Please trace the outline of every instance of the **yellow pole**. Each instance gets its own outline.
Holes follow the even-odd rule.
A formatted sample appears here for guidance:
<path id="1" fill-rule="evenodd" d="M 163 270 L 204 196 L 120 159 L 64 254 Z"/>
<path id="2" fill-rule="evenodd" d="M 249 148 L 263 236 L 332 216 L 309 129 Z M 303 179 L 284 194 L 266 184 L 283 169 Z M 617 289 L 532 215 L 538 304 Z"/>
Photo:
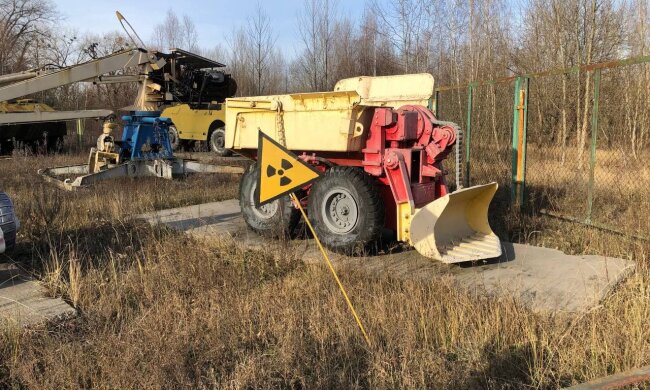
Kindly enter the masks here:
<path id="1" fill-rule="evenodd" d="M 334 278 L 345 299 L 347 304 L 350 309 L 359 328 L 363 335 L 363 336 L 369 347 L 371 347 L 371 343 L 369 338 L 354 307 L 347 294 L 331 262 L 325 250 L 315 232 L 305 212 L 296 196 L 292 192 L 291 197 L 295 204 L 299 209 L 313 236 Z"/>

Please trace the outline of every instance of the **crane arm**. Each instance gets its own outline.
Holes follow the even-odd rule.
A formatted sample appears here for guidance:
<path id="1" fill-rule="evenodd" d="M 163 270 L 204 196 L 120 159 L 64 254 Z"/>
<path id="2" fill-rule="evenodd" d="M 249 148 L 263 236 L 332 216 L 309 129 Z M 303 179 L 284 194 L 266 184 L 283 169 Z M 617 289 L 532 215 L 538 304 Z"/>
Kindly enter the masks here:
<path id="1" fill-rule="evenodd" d="M 0 87 L 0 101 L 5 101 L 25 96 L 61 86 L 78 82 L 93 81 L 105 74 L 130 67 L 137 67 L 148 64 L 154 69 L 158 69 L 165 64 L 164 59 L 159 58 L 143 49 L 131 49 L 112 54 L 105 57 L 36 76 Z"/>

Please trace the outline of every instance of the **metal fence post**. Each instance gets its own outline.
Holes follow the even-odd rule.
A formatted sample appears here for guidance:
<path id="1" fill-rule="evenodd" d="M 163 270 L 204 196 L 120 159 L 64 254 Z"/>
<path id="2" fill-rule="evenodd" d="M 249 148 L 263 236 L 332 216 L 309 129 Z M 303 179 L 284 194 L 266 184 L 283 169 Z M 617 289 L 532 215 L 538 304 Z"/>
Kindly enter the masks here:
<path id="1" fill-rule="evenodd" d="M 76 126 L 78 140 L 78 144 L 79 148 L 83 148 L 83 135 L 85 131 L 85 120 L 83 119 L 77 119 Z"/>
<path id="2" fill-rule="evenodd" d="M 470 151 L 471 147 L 471 125 L 473 102 L 473 90 L 474 86 L 471 82 L 468 87 L 467 115 L 467 120 L 466 124 L 465 137 L 466 154 L 465 159 L 465 175 L 464 177 L 465 181 L 464 185 L 466 188 L 470 187 L 470 159 L 471 155 Z"/>
<path id="3" fill-rule="evenodd" d="M 440 117 L 439 112 L 439 92 L 437 89 L 434 94 L 433 108 L 433 112 L 436 118 L 438 118 Z"/>
<path id="4" fill-rule="evenodd" d="M 519 128 L 519 118 L 521 82 L 521 77 L 517 77 L 515 81 L 514 91 L 513 108 L 512 142 L 511 173 L 511 204 L 514 204 L 517 198 L 518 176 L 518 162 Z"/>
<path id="5" fill-rule="evenodd" d="M 526 165 L 528 104 L 529 86 L 529 79 L 526 77 L 518 77 L 515 82 L 513 113 L 512 152 L 511 202 L 521 207 L 524 207 Z"/>
<path id="6" fill-rule="evenodd" d="M 595 168 L 596 160 L 596 151 L 598 131 L 599 101 L 599 94 L 601 75 L 601 69 L 595 69 L 593 76 L 593 102 L 591 122 L 591 151 L 590 155 L 589 178 L 586 222 L 591 224 L 592 220 L 593 203 L 594 193 Z"/>

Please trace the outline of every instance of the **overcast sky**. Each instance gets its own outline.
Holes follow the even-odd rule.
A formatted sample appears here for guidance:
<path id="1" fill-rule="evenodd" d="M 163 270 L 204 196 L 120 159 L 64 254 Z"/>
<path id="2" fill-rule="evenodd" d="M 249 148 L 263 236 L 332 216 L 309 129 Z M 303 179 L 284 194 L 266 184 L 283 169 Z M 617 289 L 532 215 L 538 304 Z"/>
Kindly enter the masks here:
<path id="1" fill-rule="evenodd" d="M 115 16 L 115 11 L 119 10 L 136 30 L 145 42 L 150 41 L 153 27 L 165 18 L 166 13 L 170 8 L 180 16 L 187 14 L 196 24 L 199 35 L 199 45 L 205 49 L 210 49 L 220 42 L 227 48 L 226 39 L 235 28 L 245 25 L 247 16 L 253 14 L 257 0 L 123 0 L 97 0 L 91 1 L 69 0 L 53 0 L 64 19 L 61 26 L 75 29 L 81 34 L 88 32 L 102 33 L 122 29 Z M 273 28 L 278 36 L 277 42 L 287 57 L 293 57 L 296 51 L 297 37 L 296 15 L 303 6 L 303 0 L 265 0 L 261 2 L 271 19 Z M 365 0 L 339 0 L 340 16 L 346 16 L 355 21 L 362 16 Z"/>

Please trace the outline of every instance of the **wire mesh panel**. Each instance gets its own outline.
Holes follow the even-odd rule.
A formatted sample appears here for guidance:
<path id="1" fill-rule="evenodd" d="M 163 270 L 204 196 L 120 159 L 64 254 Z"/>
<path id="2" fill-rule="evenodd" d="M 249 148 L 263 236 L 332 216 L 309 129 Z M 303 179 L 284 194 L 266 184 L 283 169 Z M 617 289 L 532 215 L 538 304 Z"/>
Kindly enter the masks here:
<path id="1" fill-rule="evenodd" d="M 457 123 L 463 130 L 466 125 L 467 88 L 462 88 L 458 89 L 438 91 L 438 118 L 445 121 L 449 121 Z"/>
<path id="2" fill-rule="evenodd" d="M 650 220 L 647 215 L 650 211 L 650 169 L 648 165 L 650 158 L 650 105 L 647 100 L 650 95 L 650 63 L 604 70 L 601 78 L 598 123 L 598 130 L 593 171 L 592 205 L 589 216 L 595 224 L 613 226 L 626 233 L 650 236 Z"/>
<path id="3" fill-rule="evenodd" d="M 584 98 L 586 78 L 584 74 L 569 74 L 531 79 L 529 86 L 526 174 L 526 206 L 533 212 L 546 212 L 579 219 L 584 219 L 587 209 L 587 193 L 589 178 L 589 150 L 586 143 L 589 137 L 591 100 L 587 98 L 585 111 L 585 102 Z"/>
<path id="4" fill-rule="evenodd" d="M 466 109 L 464 108 L 467 103 L 467 93 L 466 89 L 440 91 L 438 94 L 438 111 L 437 118 L 444 121 L 449 121 L 458 124 L 465 135 L 466 115 Z M 456 191 L 456 171 L 455 150 L 454 153 L 447 158 L 444 163 L 444 167 L 448 174 L 446 178 L 450 190 Z M 465 150 L 463 142 L 465 136 L 462 136 L 460 145 L 461 161 L 464 161 Z M 460 168 L 465 169 L 462 165 Z"/>
<path id="5" fill-rule="evenodd" d="M 491 182 L 497 182 L 500 187 L 500 192 L 507 194 L 511 185 L 512 133 L 513 97 L 513 83 L 499 83 L 479 86 L 473 89 L 472 121 L 470 151 L 470 184 L 473 185 Z"/>
<path id="6" fill-rule="evenodd" d="M 439 118 L 459 124 L 463 132 L 463 139 L 461 147 L 463 179 L 468 173 L 470 178 L 470 185 L 492 182 L 498 182 L 500 186 L 500 193 L 507 193 L 510 183 L 509 179 L 511 170 L 510 163 L 511 149 L 512 83 L 500 83 L 459 89 L 440 91 L 438 97 L 438 106 Z M 451 173 L 448 177 L 450 183 L 454 181 L 455 163 L 449 158 L 444 167 Z M 469 160 L 466 158 L 469 144 Z M 472 116 L 467 116 L 470 109 Z"/>
<path id="7" fill-rule="evenodd" d="M 650 160 L 650 65 L 646 56 L 567 70 L 565 74 L 557 70 L 519 77 L 518 81 L 528 79 L 527 107 L 520 103 L 526 112 L 525 185 L 524 208 L 533 213 L 549 214 L 645 237 L 650 237 L 650 170 L 648 164 Z M 447 90 L 443 86 L 438 96 L 438 115 L 440 119 L 457 122 L 464 131 L 462 174 L 469 174 L 471 185 L 495 181 L 500 184 L 501 196 L 509 193 L 513 178 L 513 116 L 515 112 L 515 82 L 475 82 L 470 86 Z M 454 161 L 449 158 L 445 166 L 450 172 L 450 183 L 453 179 Z M 519 130 L 519 122 L 514 125 Z"/>

